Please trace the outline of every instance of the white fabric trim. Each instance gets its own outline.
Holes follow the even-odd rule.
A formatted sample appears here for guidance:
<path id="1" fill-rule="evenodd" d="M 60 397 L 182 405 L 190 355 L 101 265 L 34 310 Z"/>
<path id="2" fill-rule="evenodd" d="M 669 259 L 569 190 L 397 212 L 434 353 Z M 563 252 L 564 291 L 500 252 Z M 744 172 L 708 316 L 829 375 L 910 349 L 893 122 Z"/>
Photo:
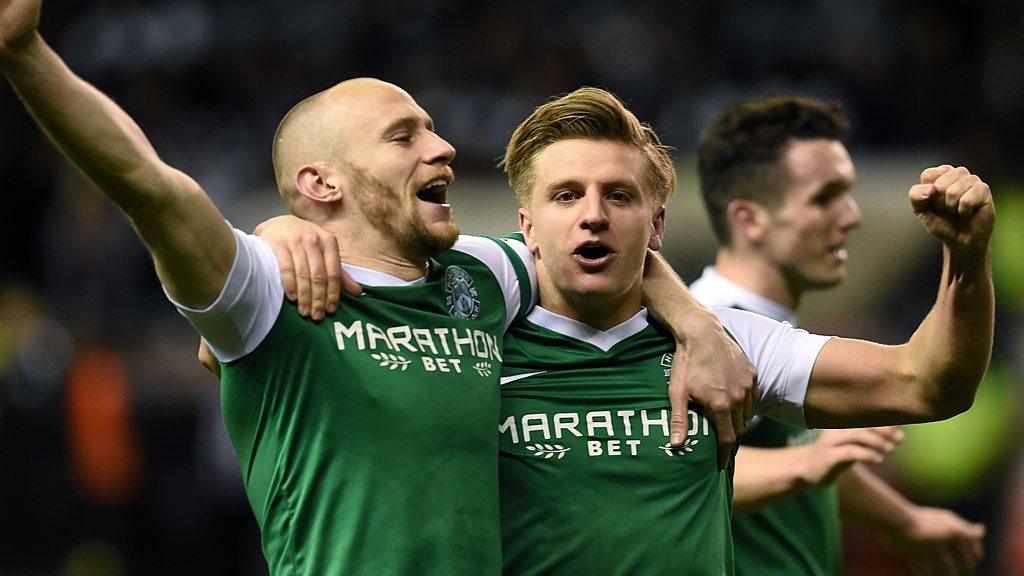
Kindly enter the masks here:
<path id="1" fill-rule="evenodd" d="M 788 322 L 793 325 L 797 325 L 795 312 L 787 307 L 741 286 L 717 273 L 713 266 L 707 266 L 699 279 L 694 282 L 689 286 L 692 296 L 705 305 L 734 306 L 768 317 L 780 322 Z"/>
<path id="2" fill-rule="evenodd" d="M 526 318 L 530 322 L 558 333 L 590 344 L 606 352 L 620 342 L 638 333 L 648 326 L 648 314 L 646 308 L 642 308 L 633 316 L 624 322 L 605 331 L 600 330 L 579 321 L 549 311 L 537 305 Z"/>
<path id="3" fill-rule="evenodd" d="M 283 303 L 284 291 L 279 272 L 277 261 L 270 246 L 258 237 L 233 229 L 236 241 L 235 259 L 224 286 L 215 301 L 204 309 L 196 309 L 181 305 L 165 292 L 168 298 L 206 340 L 214 356 L 222 362 L 232 362 L 250 353 L 261 343 L 275 323 Z"/>
<path id="4" fill-rule="evenodd" d="M 518 316 L 521 306 L 521 295 L 518 277 L 507 253 L 492 239 L 484 237 L 460 235 L 452 249 L 469 255 L 483 262 L 491 271 L 500 285 L 505 302 L 506 308 L 505 331 Z M 528 269 L 534 266 L 531 259 L 529 264 L 524 262 Z M 532 284 L 536 273 L 534 271 L 531 277 Z"/>
<path id="5" fill-rule="evenodd" d="M 737 341 L 745 354 L 755 367 L 758 373 L 759 402 L 755 409 L 756 415 L 767 416 L 801 427 L 806 427 L 803 409 L 811 373 L 818 354 L 831 337 L 810 334 L 805 330 L 793 328 L 789 323 L 776 321 L 752 312 L 721 306 L 712 306 L 712 310 Z"/>
<path id="6" fill-rule="evenodd" d="M 527 272 L 531 287 L 531 301 L 529 302 L 527 312 L 533 308 L 539 302 L 539 296 L 537 274 L 534 254 L 528 248 L 525 243 L 515 239 L 509 238 L 500 238 L 500 240 L 513 249 L 517 253 Z"/>
<path id="7" fill-rule="evenodd" d="M 418 285 L 426 282 L 428 276 L 423 276 L 414 280 L 408 281 L 393 275 L 368 268 L 342 263 L 342 267 L 349 275 L 355 281 L 365 286 L 378 287 L 392 287 Z"/>

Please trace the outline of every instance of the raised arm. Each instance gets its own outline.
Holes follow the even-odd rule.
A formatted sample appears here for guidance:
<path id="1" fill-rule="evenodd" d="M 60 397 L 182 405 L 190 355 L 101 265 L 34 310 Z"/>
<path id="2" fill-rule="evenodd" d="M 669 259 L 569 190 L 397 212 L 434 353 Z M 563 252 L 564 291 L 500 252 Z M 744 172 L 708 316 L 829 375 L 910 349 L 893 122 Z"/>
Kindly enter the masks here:
<path id="1" fill-rule="evenodd" d="M 153 255 L 158 275 L 171 296 L 187 307 L 202 307 L 212 302 L 220 292 L 234 260 L 235 241 L 231 231 L 216 208 L 195 181 L 162 161 L 135 122 L 111 100 L 72 72 L 37 32 L 42 0 L 0 0 L 0 68 L 38 125 L 69 160 L 128 216 L 138 234 Z"/>
<path id="2" fill-rule="evenodd" d="M 672 405 L 671 444 L 678 445 L 685 441 L 688 425 L 687 410 L 690 397 L 704 406 L 715 425 L 719 446 L 719 464 L 724 467 L 731 455 L 733 446 L 753 412 L 757 392 L 756 383 L 757 373 L 738 345 L 729 337 L 716 316 L 694 299 L 682 281 L 658 253 L 649 251 L 643 285 L 644 302 L 672 331 L 677 341 L 668 394 Z"/>
<path id="3" fill-rule="evenodd" d="M 967 170 L 946 165 L 923 171 L 920 184 L 911 187 L 909 194 L 913 210 L 927 231 L 943 243 L 943 274 L 934 306 L 908 342 L 899 346 L 887 346 L 856 340 L 835 338 L 823 347 L 812 372 L 805 404 L 806 423 L 813 427 L 867 426 L 919 422 L 948 418 L 969 408 L 987 367 L 993 342 L 994 300 L 989 247 L 995 217 L 990 188 Z"/>

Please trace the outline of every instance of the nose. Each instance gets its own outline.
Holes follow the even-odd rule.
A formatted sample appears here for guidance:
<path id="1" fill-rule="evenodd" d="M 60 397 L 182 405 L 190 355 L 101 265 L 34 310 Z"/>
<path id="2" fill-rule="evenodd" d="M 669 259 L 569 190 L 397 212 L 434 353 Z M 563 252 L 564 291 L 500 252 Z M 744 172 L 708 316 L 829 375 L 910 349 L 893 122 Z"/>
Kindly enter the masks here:
<path id="1" fill-rule="evenodd" d="M 859 226 L 863 220 L 862 214 L 858 204 L 851 194 L 846 194 L 845 199 L 842 217 L 840 221 L 841 228 L 845 231 L 851 230 Z"/>
<path id="2" fill-rule="evenodd" d="M 430 140 L 427 150 L 426 162 L 429 164 L 441 163 L 443 165 L 448 165 L 455 159 L 456 152 L 453 146 L 443 138 L 434 132 L 428 132 Z"/>
<path id="3" fill-rule="evenodd" d="M 598 231 L 606 229 L 609 223 L 608 216 L 605 208 L 603 196 L 600 192 L 587 192 L 579 203 L 583 211 L 580 222 L 581 228 L 593 231 Z"/>

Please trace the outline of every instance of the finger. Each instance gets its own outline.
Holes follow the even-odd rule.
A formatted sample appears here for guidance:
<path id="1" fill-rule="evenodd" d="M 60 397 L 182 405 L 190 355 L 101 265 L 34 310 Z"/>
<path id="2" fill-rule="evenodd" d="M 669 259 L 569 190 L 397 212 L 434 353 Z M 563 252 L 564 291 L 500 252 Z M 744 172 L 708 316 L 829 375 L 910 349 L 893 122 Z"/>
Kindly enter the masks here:
<path id="1" fill-rule="evenodd" d="M 689 430 L 688 403 L 689 399 L 685 379 L 685 350 L 678 347 L 673 357 L 668 389 L 668 394 L 671 408 L 670 431 L 670 445 L 674 447 L 682 447 Z"/>
<path id="2" fill-rule="evenodd" d="M 220 379 L 220 365 L 219 363 L 212 353 L 205 338 L 201 338 L 198 353 L 198 359 L 203 366 L 216 377 Z"/>
<path id="3" fill-rule="evenodd" d="M 744 396 L 744 398 L 737 402 L 733 402 L 733 408 L 731 412 L 731 418 L 733 427 L 734 437 L 738 439 L 742 436 L 745 426 L 746 421 L 745 414 L 747 407 L 747 396 Z"/>
<path id="4" fill-rule="evenodd" d="M 964 217 L 969 217 L 977 210 L 992 202 L 991 191 L 988 185 L 983 182 L 979 179 L 960 197 L 957 213 Z"/>
<path id="5" fill-rule="evenodd" d="M 920 176 L 920 184 L 933 184 L 937 178 L 954 169 L 954 167 L 948 164 L 929 168 L 923 171 Z"/>
<path id="6" fill-rule="evenodd" d="M 904 438 L 904 433 L 897 427 L 891 426 L 872 428 L 876 433 L 895 445 L 901 443 Z"/>
<path id="7" fill-rule="evenodd" d="M 341 281 L 343 290 L 347 293 L 354 296 L 361 296 L 364 292 L 363 287 L 357 282 L 346 272 L 342 269 Z"/>
<path id="8" fill-rule="evenodd" d="M 972 527 L 973 533 L 973 537 L 970 541 L 971 549 L 979 560 L 979 562 L 985 558 L 984 542 L 984 538 L 987 532 L 987 527 L 983 524 L 973 524 Z"/>
<path id="9" fill-rule="evenodd" d="M 856 430 L 855 433 L 848 436 L 843 442 L 844 445 L 853 444 L 860 445 L 873 450 L 878 453 L 884 455 L 889 455 L 895 449 L 895 444 L 889 440 L 885 433 L 872 429 Z"/>
<path id="10" fill-rule="evenodd" d="M 342 268 L 340 259 L 338 246 L 336 237 L 333 234 L 322 240 L 323 250 L 323 254 L 326 270 L 327 280 L 325 309 L 327 313 L 333 314 L 337 309 L 340 299 L 340 292 L 344 284 L 345 279 L 351 280 Z"/>
<path id="11" fill-rule="evenodd" d="M 959 558 L 959 562 L 965 567 L 967 572 L 973 572 L 981 562 L 982 558 L 980 547 L 980 543 L 977 543 L 979 547 L 975 547 L 975 542 L 963 539 L 958 539 L 955 543 L 955 552 Z"/>
<path id="12" fill-rule="evenodd" d="M 919 213 L 925 211 L 931 202 L 933 197 L 938 193 L 933 184 L 919 184 L 911 187 L 909 191 L 909 198 L 914 212 Z"/>
<path id="13" fill-rule="evenodd" d="M 942 567 L 943 573 L 949 576 L 957 576 L 963 573 L 963 570 L 954 555 L 948 547 L 943 545 L 944 546 L 938 546 L 937 555 L 940 566 Z"/>
<path id="14" fill-rule="evenodd" d="M 977 178 L 971 174 L 954 181 L 946 190 L 943 196 L 944 204 L 944 208 L 947 212 L 955 214 L 958 210 L 960 199 L 968 190 Z"/>
<path id="15" fill-rule="evenodd" d="M 848 444 L 836 448 L 835 451 L 836 464 L 841 463 L 844 468 L 858 462 L 875 465 L 881 464 L 884 460 L 883 456 L 873 449 L 857 444 Z"/>
<path id="16" fill-rule="evenodd" d="M 295 274 L 297 290 L 297 298 L 298 310 L 301 316 L 305 317 L 309 316 L 311 300 L 312 298 L 310 280 L 310 266 L 308 257 L 304 249 L 299 245 L 292 248 L 292 257 Z"/>
<path id="17" fill-rule="evenodd" d="M 955 182 L 970 175 L 970 172 L 965 167 L 960 166 L 943 174 L 935 180 L 934 185 L 939 192 L 944 192 Z"/>
<path id="18" fill-rule="evenodd" d="M 747 390 L 743 419 L 744 426 L 753 419 L 754 411 L 758 397 L 758 388 L 756 375 L 752 378 L 751 387 Z"/>
<path id="19" fill-rule="evenodd" d="M 725 469 L 728 465 L 737 438 L 734 425 L 732 419 L 732 412 L 724 402 L 718 404 L 718 409 L 712 412 L 712 420 L 715 426 L 718 443 L 718 461 L 719 469 Z"/>
<path id="20" fill-rule="evenodd" d="M 324 315 L 328 290 L 328 278 L 327 265 L 321 242 L 317 240 L 306 244 L 308 261 L 310 269 L 311 317 L 315 322 L 322 319 Z"/>
<path id="21" fill-rule="evenodd" d="M 288 247 L 279 245 L 275 242 L 268 242 L 272 249 L 278 262 L 281 277 L 286 297 L 291 301 L 295 302 L 297 298 L 297 281 L 295 275 L 295 267 L 292 252 Z"/>

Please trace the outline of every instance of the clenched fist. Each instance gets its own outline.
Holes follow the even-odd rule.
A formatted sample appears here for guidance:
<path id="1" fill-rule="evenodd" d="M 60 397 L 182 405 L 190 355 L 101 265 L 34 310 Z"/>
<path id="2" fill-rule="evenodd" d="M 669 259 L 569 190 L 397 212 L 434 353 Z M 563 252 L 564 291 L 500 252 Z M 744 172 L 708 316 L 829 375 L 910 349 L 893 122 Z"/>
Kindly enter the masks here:
<path id="1" fill-rule="evenodd" d="M 909 188 L 909 197 L 913 210 L 927 231 L 951 250 L 960 253 L 986 253 L 994 226 L 995 214 L 991 191 L 988 185 L 966 168 L 943 165 L 927 169 L 921 173 L 920 183 Z"/>

